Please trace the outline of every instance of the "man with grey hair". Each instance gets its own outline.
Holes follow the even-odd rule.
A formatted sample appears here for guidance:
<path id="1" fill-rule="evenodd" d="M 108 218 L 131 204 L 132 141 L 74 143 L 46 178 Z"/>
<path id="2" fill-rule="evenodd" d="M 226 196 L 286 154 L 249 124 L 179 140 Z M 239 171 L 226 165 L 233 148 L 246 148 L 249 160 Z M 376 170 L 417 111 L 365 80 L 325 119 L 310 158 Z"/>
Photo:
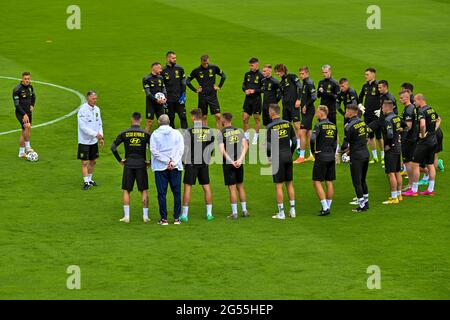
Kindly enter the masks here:
<path id="1" fill-rule="evenodd" d="M 167 216 L 167 211 L 166 196 L 169 184 L 174 197 L 174 224 L 180 224 L 181 204 L 181 173 L 183 169 L 182 160 L 184 149 L 184 143 L 182 134 L 177 130 L 173 129 L 170 125 L 170 120 L 168 114 L 163 114 L 158 119 L 159 128 L 152 133 L 150 140 L 151 162 L 152 171 L 155 173 L 155 181 L 157 189 L 160 218 L 158 224 L 163 225 L 168 225 Z"/>
<path id="2" fill-rule="evenodd" d="M 99 156 L 98 143 L 102 148 L 104 144 L 102 121 L 100 111 L 100 110 L 96 105 L 97 99 L 97 95 L 95 91 L 89 91 L 86 96 L 87 100 L 80 108 L 77 115 L 78 123 L 78 154 L 77 158 L 82 161 L 82 173 L 84 181 L 83 190 L 87 190 L 94 186 L 98 186 L 92 179 L 96 163 L 96 160 Z"/>
<path id="3" fill-rule="evenodd" d="M 328 119 L 334 124 L 336 124 L 336 107 L 337 97 L 340 90 L 339 84 L 336 80 L 332 78 L 331 67 L 330 65 L 322 65 L 322 72 L 324 79 L 320 80 L 318 84 L 318 95 L 317 93 L 318 98 L 321 98 L 320 104 L 327 106 L 328 110 Z"/>

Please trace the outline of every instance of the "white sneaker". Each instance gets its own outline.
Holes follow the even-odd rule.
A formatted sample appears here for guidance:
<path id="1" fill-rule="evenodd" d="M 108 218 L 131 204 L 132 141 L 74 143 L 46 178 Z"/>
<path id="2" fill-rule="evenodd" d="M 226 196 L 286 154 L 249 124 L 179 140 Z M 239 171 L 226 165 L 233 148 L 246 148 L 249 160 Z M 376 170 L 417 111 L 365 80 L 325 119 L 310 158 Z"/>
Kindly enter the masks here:
<path id="1" fill-rule="evenodd" d="M 28 155 L 24 152 L 22 152 L 18 154 L 18 157 L 20 158 L 24 158 Z"/>
<path id="2" fill-rule="evenodd" d="M 252 145 L 257 145 L 258 143 L 258 136 L 254 135 L 256 136 L 253 136 Z"/>
<path id="3" fill-rule="evenodd" d="M 295 218 L 296 216 L 296 212 L 295 211 L 291 211 L 289 214 L 289 215 L 291 218 Z"/>
<path id="4" fill-rule="evenodd" d="M 280 213 L 278 213 L 272 216 L 273 219 L 277 219 L 284 220 L 285 218 L 285 214 L 283 213 L 284 214 Z"/>
<path id="5" fill-rule="evenodd" d="M 357 200 L 355 200 L 348 203 L 351 205 L 358 205 L 359 204 Z"/>
<path id="6" fill-rule="evenodd" d="M 147 217 L 143 217 L 143 222 L 146 223 L 150 222 L 151 220 L 151 219 Z"/>
<path id="7" fill-rule="evenodd" d="M 124 217 L 118 221 L 121 221 L 119 222 L 129 223 L 130 221 L 130 219 L 125 217 Z"/>

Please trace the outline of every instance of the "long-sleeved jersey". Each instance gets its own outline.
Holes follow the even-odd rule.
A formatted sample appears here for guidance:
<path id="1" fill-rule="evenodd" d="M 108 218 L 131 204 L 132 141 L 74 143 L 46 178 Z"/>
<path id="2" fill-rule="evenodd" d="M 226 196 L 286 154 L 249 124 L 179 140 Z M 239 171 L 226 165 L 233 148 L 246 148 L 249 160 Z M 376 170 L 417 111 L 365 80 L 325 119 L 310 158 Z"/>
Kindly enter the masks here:
<path id="1" fill-rule="evenodd" d="M 218 87 L 222 87 L 226 79 L 226 74 L 217 66 L 210 63 L 206 69 L 201 65 L 193 70 L 190 74 L 187 79 L 187 85 L 192 91 L 196 92 L 196 88 L 192 85 L 191 80 L 196 79 L 198 83 L 202 88 L 201 94 L 205 94 L 206 95 L 211 93 L 215 91 L 214 88 L 216 80 L 216 75 L 221 77 Z"/>
<path id="2" fill-rule="evenodd" d="M 373 115 L 374 111 L 379 109 L 380 105 L 379 104 L 380 94 L 378 88 L 378 82 L 379 81 L 375 80 L 374 81 L 365 83 L 362 88 L 358 98 L 359 103 L 363 103 L 363 104 L 365 108 L 365 113 L 368 114 Z"/>
<path id="3" fill-rule="evenodd" d="M 147 154 L 146 152 L 150 143 L 150 135 L 138 126 L 132 126 L 119 134 L 112 144 L 111 146 L 111 150 L 115 157 L 119 162 L 123 160 L 122 159 L 117 149 L 120 144 L 124 143 L 125 153 L 125 166 L 131 168 L 144 168 L 146 165 Z"/>
<path id="4" fill-rule="evenodd" d="M 262 73 L 258 70 L 254 72 L 253 71 L 249 71 L 245 73 L 243 82 L 242 87 L 242 91 L 246 90 L 251 89 L 255 90 L 255 93 L 247 96 L 250 97 L 255 97 L 260 96 L 260 95 L 262 91 L 262 79 L 264 78 L 262 74 Z"/>
<path id="5" fill-rule="evenodd" d="M 162 75 L 164 79 L 164 83 L 166 88 L 167 94 L 167 102 L 177 102 L 182 94 L 186 92 L 186 78 L 184 70 L 182 66 L 176 64 L 174 65 L 167 64 L 162 71 Z"/>
<path id="6" fill-rule="evenodd" d="M 318 122 L 313 129 L 310 141 L 310 149 L 313 154 L 317 151 L 316 158 L 323 161 L 330 161 L 335 159 L 335 153 L 337 146 L 337 137 L 338 135 L 336 125 L 327 119 L 325 119 Z"/>
<path id="7" fill-rule="evenodd" d="M 15 87 L 13 91 L 13 100 L 15 108 L 17 113 L 23 116 L 27 113 L 30 113 L 30 106 L 35 106 L 36 97 L 32 84 L 26 86 L 21 83 Z"/>
<path id="8" fill-rule="evenodd" d="M 292 74 L 283 75 L 279 84 L 280 92 L 282 100 L 283 105 L 288 105 L 293 103 L 300 98 L 301 93 L 302 85 L 299 79 L 296 75 Z"/>
<path id="9" fill-rule="evenodd" d="M 281 98 L 280 89 L 280 82 L 275 78 L 271 76 L 272 77 L 265 78 L 265 76 L 262 80 L 263 100 L 263 105 L 266 107 L 270 105 L 270 104 L 274 104 L 278 103 Z"/>
<path id="10" fill-rule="evenodd" d="M 317 89 L 317 97 L 321 99 L 321 105 L 327 106 L 329 110 L 329 114 L 336 113 L 336 109 L 337 97 L 340 90 L 339 84 L 335 79 L 331 78 L 327 78 L 319 81 Z M 321 91 L 322 88 L 322 93 Z"/>
<path id="11" fill-rule="evenodd" d="M 310 77 L 303 79 L 303 83 L 301 93 L 300 99 L 301 103 L 301 108 L 306 107 L 307 111 L 305 112 L 308 113 L 314 112 L 314 103 L 317 98 L 317 93 L 315 87 L 314 82 Z"/>
<path id="12" fill-rule="evenodd" d="M 374 121 L 368 126 L 372 130 L 382 129 L 381 130 L 384 142 L 384 149 L 389 152 L 396 153 L 401 153 L 401 128 L 402 124 L 401 122 L 401 118 L 392 111 L 384 116 L 384 118 L 378 121 Z"/>
<path id="13" fill-rule="evenodd" d="M 290 122 L 277 118 L 272 121 L 267 127 L 266 139 L 267 155 L 268 157 L 272 157 L 276 156 L 281 160 L 292 159 L 292 155 L 295 150 L 296 146 L 296 135 L 292 125 Z"/>
<path id="14" fill-rule="evenodd" d="M 183 164 L 187 165 L 209 165 L 212 153 L 214 149 L 214 142 L 215 138 L 213 134 L 213 129 L 205 126 L 194 124 L 194 126 L 186 130 L 184 134 L 184 144 L 185 150 L 183 158 L 184 158 Z"/>
<path id="15" fill-rule="evenodd" d="M 353 88 L 349 87 L 347 91 L 343 92 L 344 91 L 340 91 L 337 96 L 337 109 L 340 114 L 345 115 L 346 107 L 348 104 L 358 105 L 358 96 L 356 92 Z M 344 109 L 340 108 L 343 103 Z"/>
<path id="16" fill-rule="evenodd" d="M 146 97 L 152 101 L 152 102 L 156 102 L 155 94 L 159 92 L 162 92 L 167 98 L 167 93 L 166 88 L 164 82 L 164 78 L 160 75 L 150 74 L 145 77 L 144 77 L 142 82 L 144 91 L 145 91 Z"/>
<path id="17" fill-rule="evenodd" d="M 344 140 L 340 150 L 350 149 L 350 160 L 367 160 L 370 156 L 367 147 L 368 129 L 364 121 L 359 118 L 360 117 L 355 116 L 355 117 L 350 118 L 344 129 Z"/>

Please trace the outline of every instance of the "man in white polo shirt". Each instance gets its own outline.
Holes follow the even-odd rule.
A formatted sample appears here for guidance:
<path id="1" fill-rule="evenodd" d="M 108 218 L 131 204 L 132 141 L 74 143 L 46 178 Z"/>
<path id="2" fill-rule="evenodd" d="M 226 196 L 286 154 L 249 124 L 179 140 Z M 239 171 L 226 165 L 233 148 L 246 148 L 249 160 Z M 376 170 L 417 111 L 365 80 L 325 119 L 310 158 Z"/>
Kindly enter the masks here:
<path id="1" fill-rule="evenodd" d="M 94 186 L 98 186 L 92 179 L 93 174 L 97 160 L 99 156 L 98 143 L 102 148 L 104 145 L 102 122 L 100 110 L 96 105 L 97 99 L 97 95 L 95 91 L 89 91 L 86 96 L 87 100 L 80 108 L 78 112 L 78 157 L 82 162 L 82 172 L 84 183 L 82 189 L 87 190 Z"/>

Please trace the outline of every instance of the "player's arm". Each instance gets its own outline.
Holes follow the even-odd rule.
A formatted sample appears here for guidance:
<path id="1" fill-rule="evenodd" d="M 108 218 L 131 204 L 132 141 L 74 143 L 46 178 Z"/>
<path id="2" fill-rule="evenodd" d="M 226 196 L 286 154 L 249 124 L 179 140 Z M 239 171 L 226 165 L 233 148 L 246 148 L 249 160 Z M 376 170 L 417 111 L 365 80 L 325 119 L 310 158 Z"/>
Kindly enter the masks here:
<path id="1" fill-rule="evenodd" d="M 181 85 L 180 90 L 181 88 L 181 94 L 186 93 L 186 77 L 185 72 L 183 68 L 180 69 L 181 73 Z"/>
<path id="2" fill-rule="evenodd" d="M 244 93 L 247 89 L 247 84 L 246 82 L 247 74 L 248 73 L 244 74 L 244 77 L 242 85 L 242 90 Z"/>
<path id="3" fill-rule="evenodd" d="M 392 147 L 395 145 L 394 140 L 394 128 L 393 124 L 389 121 L 387 121 L 385 122 L 386 132 L 386 139 L 385 144 L 390 147 Z"/>
<path id="4" fill-rule="evenodd" d="M 237 160 L 241 163 L 243 163 L 244 160 L 249 147 L 248 145 L 248 141 L 246 139 L 242 139 L 242 143 L 241 154 L 240 158 Z"/>
<path id="5" fill-rule="evenodd" d="M 36 96 L 34 92 L 34 87 L 33 89 L 32 85 L 30 85 L 31 89 L 31 103 L 30 108 L 31 106 L 31 111 L 33 111 L 35 104 L 36 100 Z"/>
<path id="6" fill-rule="evenodd" d="M 297 98 L 295 99 L 298 101 L 300 101 L 301 97 L 303 84 L 302 83 L 298 77 L 294 77 L 294 79 L 293 80 L 296 87 Z"/>
<path id="7" fill-rule="evenodd" d="M 344 139 L 342 144 L 340 148 L 342 154 L 348 152 L 350 147 L 349 141 L 354 129 L 353 126 L 348 126 L 344 131 Z"/>
<path id="8" fill-rule="evenodd" d="M 197 89 L 192 85 L 191 81 L 196 78 L 196 70 L 194 69 L 187 78 L 186 81 L 187 88 L 188 86 L 193 92 L 197 93 Z"/>
<path id="9" fill-rule="evenodd" d="M 441 117 L 438 116 L 437 120 L 436 121 L 436 125 L 435 130 L 436 130 L 440 127 L 441 123 Z"/>
<path id="10" fill-rule="evenodd" d="M 269 126 L 266 131 L 266 154 L 269 159 L 271 156 L 271 145 L 272 133 L 273 131 L 271 126 Z"/>
<path id="11" fill-rule="evenodd" d="M 150 85 L 146 83 L 145 78 L 144 78 L 142 82 L 143 88 L 145 92 L 146 96 L 147 97 L 151 99 L 152 101 L 156 101 L 156 100 L 155 96 L 151 93 L 150 89 Z"/>
<path id="12" fill-rule="evenodd" d="M 25 111 L 20 104 L 20 90 L 17 88 L 16 87 L 13 91 L 13 100 L 16 111 L 17 112 L 23 117 L 26 113 Z"/>
<path id="13" fill-rule="evenodd" d="M 274 82 L 273 85 L 275 88 L 274 90 L 276 94 L 275 93 L 276 97 L 276 102 L 278 103 L 282 98 L 282 94 L 281 89 L 279 83 L 280 82 Z"/>
<path id="14" fill-rule="evenodd" d="M 222 87 L 226 79 L 226 76 L 224 72 L 220 68 L 216 66 L 216 74 L 218 74 L 221 78 L 221 79 L 218 86 L 219 88 L 223 88 Z"/>
<path id="15" fill-rule="evenodd" d="M 359 103 L 363 103 L 365 95 L 365 86 L 364 84 L 360 92 L 358 99 Z"/>
<path id="16" fill-rule="evenodd" d="M 337 96 L 336 103 L 336 108 L 339 113 L 344 116 L 345 114 L 345 112 L 341 107 L 343 99 L 343 93 L 341 92 L 339 92 Z"/>
<path id="17" fill-rule="evenodd" d="M 317 123 L 312 132 L 310 140 L 310 149 L 312 154 L 315 154 L 316 152 L 315 145 L 316 147 L 316 139 L 317 137 L 320 133 L 320 127 Z"/>
<path id="18" fill-rule="evenodd" d="M 117 149 L 117 148 L 123 141 L 122 133 L 117 136 L 117 137 L 111 145 L 111 150 L 113 154 L 119 163 L 121 163 L 123 159 L 121 157 Z"/>

